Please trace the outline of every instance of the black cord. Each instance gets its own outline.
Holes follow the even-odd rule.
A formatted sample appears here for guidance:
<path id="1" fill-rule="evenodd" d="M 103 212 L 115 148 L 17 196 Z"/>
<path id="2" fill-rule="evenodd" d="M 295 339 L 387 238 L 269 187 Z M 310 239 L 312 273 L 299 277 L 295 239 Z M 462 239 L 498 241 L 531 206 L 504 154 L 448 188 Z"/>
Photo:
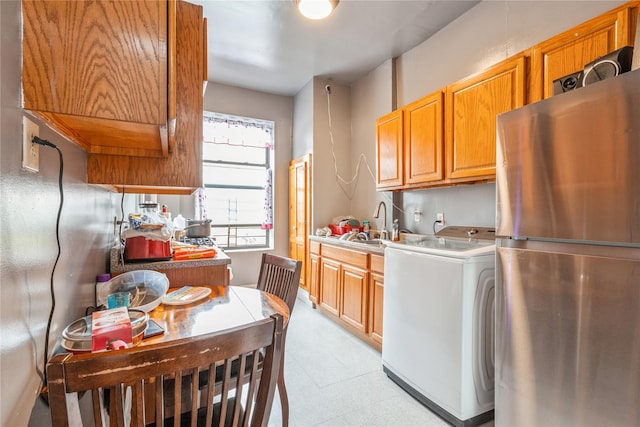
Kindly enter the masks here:
<path id="1" fill-rule="evenodd" d="M 47 325 L 45 338 L 43 375 L 42 379 L 44 388 L 47 384 L 46 366 L 48 359 L 49 338 L 52 320 L 55 309 L 54 277 L 57 265 L 61 255 L 60 232 L 60 219 L 64 200 L 63 183 L 63 156 L 61 150 L 54 144 L 48 141 L 35 136 L 34 136 L 31 143 L 36 143 L 44 146 L 48 146 L 54 148 L 58 151 L 60 163 L 58 185 L 59 186 L 60 200 L 56 222 L 56 237 L 58 250 L 50 278 L 50 291 L 52 303 Z M 47 404 L 49 403 L 45 400 Z"/>

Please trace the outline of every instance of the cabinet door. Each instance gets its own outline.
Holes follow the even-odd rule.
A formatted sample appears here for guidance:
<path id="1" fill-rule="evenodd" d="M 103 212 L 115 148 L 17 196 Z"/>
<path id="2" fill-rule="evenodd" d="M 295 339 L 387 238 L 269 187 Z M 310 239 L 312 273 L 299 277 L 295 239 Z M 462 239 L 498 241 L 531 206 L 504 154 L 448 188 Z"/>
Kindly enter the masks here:
<path id="1" fill-rule="evenodd" d="M 329 259 L 321 258 L 320 265 L 321 265 L 320 272 L 320 293 L 319 297 L 320 301 L 320 306 L 336 316 L 339 316 L 340 276 L 340 263 Z"/>
<path id="2" fill-rule="evenodd" d="M 341 275 L 341 293 L 340 318 L 344 321 L 362 332 L 366 332 L 367 322 L 367 317 L 368 275 L 368 271 L 343 263 Z"/>
<path id="3" fill-rule="evenodd" d="M 177 100 L 177 111 L 174 149 L 167 158 L 132 157 L 119 155 L 89 154 L 87 164 L 87 175 L 89 184 L 98 184 L 121 191 L 152 194 L 192 194 L 197 188 L 202 186 L 202 153 L 203 99 L 202 94 L 203 52 L 203 7 L 179 0 L 176 10 L 176 22 L 177 30 L 175 58 L 177 91 L 180 95 Z"/>
<path id="4" fill-rule="evenodd" d="M 624 46 L 632 45 L 632 21 L 633 8 L 625 7 L 605 14 L 586 22 L 533 47 L 531 57 L 531 72 L 530 95 L 529 101 L 533 102 L 553 96 L 553 81 L 557 79 L 584 69 L 584 66 L 595 59 Z"/>
<path id="5" fill-rule="evenodd" d="M 172 48 L 170 35 L 175 31 L 171 15 L 176 2 L 163 0 L 117 1 L 66 1 L 26 0 L 22 2 L 23 18 L 23 106 L 90 153 L 96 153 L 151 157 L 166 157 L 171 149 L 170 144 L 175 96 L 175 86 L 172 93 L 169 73 L 172 63 L 167 54 Z"/>
<path id="6" fill-rule="evenodd" d="M 387 189 L 403 186 L 403 173 L 402 169 L 403 155 L 403 114 L 402 110 L 397 110 L 389 114 L 380 118 L 376 122 L 376 141 L 377 177 L 377 189 Z"/>
<path id="7" fill-rule="evenodd" d="M 377 273 L 371 273 L 370 280 L 370 312 L 369 321 L 370 326 L 369 337 L 375 342 L 382 344 L 383 307 L 384 287 L 384 275 Z"/>
<path id="8" fill-rule="evenodd" d="M 310 254 L 309 271 L 309 299 L 314 303 L 318 303 L 319 289 L 321 273 L 320 270 L 320 256 L 315 254 Z"/>
<path id="9" fill-rule="evenodd" d="M 444 176 L 443 155 L 443 94 L 441 90 L 404 107 L 404 182 L 408 186 L 442 180 Z"/>
<path id="10" fill-rule="evenodd" d="M 525 91 L 525 60 L 523 55 L 519 55 L 495 65 L 486 71 L 448 86 L 446 104 L 446 148 L 447 180 L 453 183 L 495 179 L 496 139 L 496 116 L 500 114 L 524 105 Z"/>

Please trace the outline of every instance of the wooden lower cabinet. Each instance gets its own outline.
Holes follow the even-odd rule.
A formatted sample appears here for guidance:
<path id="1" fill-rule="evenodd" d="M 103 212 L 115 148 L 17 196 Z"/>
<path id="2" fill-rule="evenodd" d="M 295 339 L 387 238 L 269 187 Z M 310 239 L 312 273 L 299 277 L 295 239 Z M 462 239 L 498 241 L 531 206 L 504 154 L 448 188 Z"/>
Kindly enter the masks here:
<path id="1" fill-rule="evenodd" d="M 349 249 L 340 246 L 310 241 L 310 271 L 309 298 L 321 311 L 375 348 L 381 350 L 382 337 L 383 277 L 383 270 L 384 256 L 371 252 Z"/>
<path id="2" fill-rule="evenodd" d="M 339 309 L 340 285 L 340 279 L 341 263 L 333 260 L 322 258 L 320 262 L 320 299 L 319 303 L 322 308 L 328 311 L 336 316 L 340 315 Z"/>
<path id="3" fill-rule="evenodd" d="M 360 331 L 366 334 L 368 306 L 367 299 L 368 277 L 369 273 L 363 269 L 343 264 L 341 273 L 342 291 L 341 296 L 340 315 L 341 319 Z"/>

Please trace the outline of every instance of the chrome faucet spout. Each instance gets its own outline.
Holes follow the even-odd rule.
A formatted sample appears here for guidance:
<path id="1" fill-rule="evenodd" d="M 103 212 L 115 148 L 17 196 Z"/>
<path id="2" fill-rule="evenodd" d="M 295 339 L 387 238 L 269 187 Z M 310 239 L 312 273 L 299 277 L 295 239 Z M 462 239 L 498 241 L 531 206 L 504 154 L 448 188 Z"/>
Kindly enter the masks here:
<path id="1" fill-rule="evenodd" d="M 373 217 L 377 219 L 378 218 L 379 218 L 380 209 L 383 205 L 384 207 L 384 215 L 383 228 L 381 231 L 380 238 L 383 239 L 387 240 L 388 238 L 388 233 L 386 227 L 387 214 L 386 211 L 386 205 L 384 201 L 381 201 L 374 212 Z"/>

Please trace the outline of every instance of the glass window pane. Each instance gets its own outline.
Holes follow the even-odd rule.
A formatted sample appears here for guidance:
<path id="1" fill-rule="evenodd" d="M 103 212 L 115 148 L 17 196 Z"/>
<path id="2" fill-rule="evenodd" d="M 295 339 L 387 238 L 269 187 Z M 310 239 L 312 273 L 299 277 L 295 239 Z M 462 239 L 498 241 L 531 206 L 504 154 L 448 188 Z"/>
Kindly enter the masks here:
<path id="1" fill-rule="evenodd" d="M 262 224 L 264 217 L 264 190 L 245 190 L 239 191 L 235 189 L 207 188 L 205 205 L 209 219 L 211 219 L 213 224 L 254 224 L 258 225 Z"/>
<path id="2" fill-rule="evenodd" d="M 205 142 L 203 146 L 203 160 L 215 160 L 239 163 L 265 164 L 266 160 L 266 149 L 257 147 L 246 147 L 221 144 L 217 144 Z"/>
<path id="3" fill-rule="evenodd" d="M 204 164 L 203 171 L 203 179 L 205 184 L 232 186 L 246 186 L 259 187 L 263 188 L 266 182 L 266 171 L 264 167 L 255 167 L 231 165 L 209 164 Z"/>

